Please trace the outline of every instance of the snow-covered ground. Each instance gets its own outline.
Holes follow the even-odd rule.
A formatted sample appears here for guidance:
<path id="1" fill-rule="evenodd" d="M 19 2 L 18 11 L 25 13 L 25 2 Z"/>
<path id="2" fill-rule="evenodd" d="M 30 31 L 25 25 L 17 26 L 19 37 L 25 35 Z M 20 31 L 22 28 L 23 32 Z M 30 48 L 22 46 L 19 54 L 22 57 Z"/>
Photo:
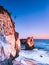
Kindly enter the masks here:
<path id="1" fill-rule="evenodd" d="M 35 49 L 31 50 L 21 50 L 19 54 L 19 57 L 15 59 L 15 61 L 20 62 L 20 60 L 23 65 L 28 65 L 25 60 L 27 59 L 33 61 L 34 61 L 35 64 L 40 65 L 40 64 L 45 65 L 49 65 L 49 51 L 45 51 L 41 49 Z"/>

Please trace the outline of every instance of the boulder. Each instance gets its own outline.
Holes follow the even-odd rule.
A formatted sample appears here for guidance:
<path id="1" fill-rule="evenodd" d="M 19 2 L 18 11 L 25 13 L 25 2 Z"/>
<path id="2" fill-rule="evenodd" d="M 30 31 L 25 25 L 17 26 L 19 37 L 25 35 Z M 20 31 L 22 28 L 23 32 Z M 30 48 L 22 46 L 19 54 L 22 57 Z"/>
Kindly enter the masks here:
<path id="1" fill-rule="evenodd" d="M 34 47 L 34 41 L 33 37 L 27 37 L 25 44 L 25 49 L 28 50 L 32 50 Z"/>

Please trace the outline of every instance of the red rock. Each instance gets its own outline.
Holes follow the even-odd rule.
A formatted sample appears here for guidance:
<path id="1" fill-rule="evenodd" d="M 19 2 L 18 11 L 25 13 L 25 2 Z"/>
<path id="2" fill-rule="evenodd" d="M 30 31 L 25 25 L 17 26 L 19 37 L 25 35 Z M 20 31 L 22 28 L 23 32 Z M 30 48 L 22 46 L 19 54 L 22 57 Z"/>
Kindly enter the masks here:
<path id="1" fill-rule="evenodd" d="M 34 45 L 34 41 L 33 37 L 28 37 L 26 40 L 26 46 L 25 44 L 26 49 L 33 49 Z"/>
<path id="2" fill-rule="evenodd" d="M 5 56 L 9 56 L 12 55 L 14 57 L 15 57 L 18 49 L 16 49 L 16 45 L 17 45 L 17 48 L 19 48 L 20 46 L 19 42 L 17 42 L 18 39 L 20 38 L 17 38 L 17 35 L 15 39 L 15 35 L 16 33 L 15 33 L 15 26 L 13 21 L 10 15 L 10 13 L 5 9 L 2 6 L 0 6 L 0 32 L 5 38 L 7 42 L 6 44 L 4 43 L 3 44 L 5 44 L 5 46 L 3 46 L 4 52 L 3 54 L 5 53 Z M 4 47 L 6 48 L 4 49 Z M 17 41 L 16 38 L 17 38 Z M 19 40 L 19 41 L 21 41 Z M 2 40 L 1 40 L 2 41 Z M 17 42 L 17 43 L 16 42 Z M 1 43 L 2 44 L 2 43 Z M 19 50 L 20 50 L 20 49 Z M 0 52 L 1 53 L 1 52 Z M 8 55 L 9 54 L 9 55 Z"/>

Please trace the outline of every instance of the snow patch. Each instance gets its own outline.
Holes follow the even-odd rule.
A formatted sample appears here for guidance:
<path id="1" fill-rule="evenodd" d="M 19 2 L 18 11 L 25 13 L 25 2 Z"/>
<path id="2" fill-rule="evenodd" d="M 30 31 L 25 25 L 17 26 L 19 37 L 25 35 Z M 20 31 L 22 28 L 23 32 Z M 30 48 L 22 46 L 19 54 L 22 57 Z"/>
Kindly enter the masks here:
<path id="1" fill-rule="evenodd" d="M 30 59 L 34 60 L 39 63 L 45 64 L 49 64 L 49 53 L 48 55 L 49 51 L 48 50 L 48 54 L 47 51 L 36 49 L 34 49 L 31 51 L 22 50 L 19 54 L 24 57 L 28 59 Z"/>

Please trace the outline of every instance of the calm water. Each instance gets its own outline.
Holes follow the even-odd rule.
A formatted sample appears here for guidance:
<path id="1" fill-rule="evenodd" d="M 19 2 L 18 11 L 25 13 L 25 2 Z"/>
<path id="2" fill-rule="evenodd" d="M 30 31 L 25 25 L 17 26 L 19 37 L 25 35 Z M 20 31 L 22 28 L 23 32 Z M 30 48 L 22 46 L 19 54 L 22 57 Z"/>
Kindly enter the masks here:
<path id="1" fill-rule="evenodd" d="M 49 51 L 49 39 L 34 39 L 34 47 L 36 48 L 45 50 Z M 24 49 L 25 49 L 25 45 L 23 44 L 21 44 L 21 48 Z"/>
<path id="2" fill-rule="evenodd" d="M 49 39 L 34 39 L 34 47 L 37 48 L 47 50 L 49 50 Z"/>

